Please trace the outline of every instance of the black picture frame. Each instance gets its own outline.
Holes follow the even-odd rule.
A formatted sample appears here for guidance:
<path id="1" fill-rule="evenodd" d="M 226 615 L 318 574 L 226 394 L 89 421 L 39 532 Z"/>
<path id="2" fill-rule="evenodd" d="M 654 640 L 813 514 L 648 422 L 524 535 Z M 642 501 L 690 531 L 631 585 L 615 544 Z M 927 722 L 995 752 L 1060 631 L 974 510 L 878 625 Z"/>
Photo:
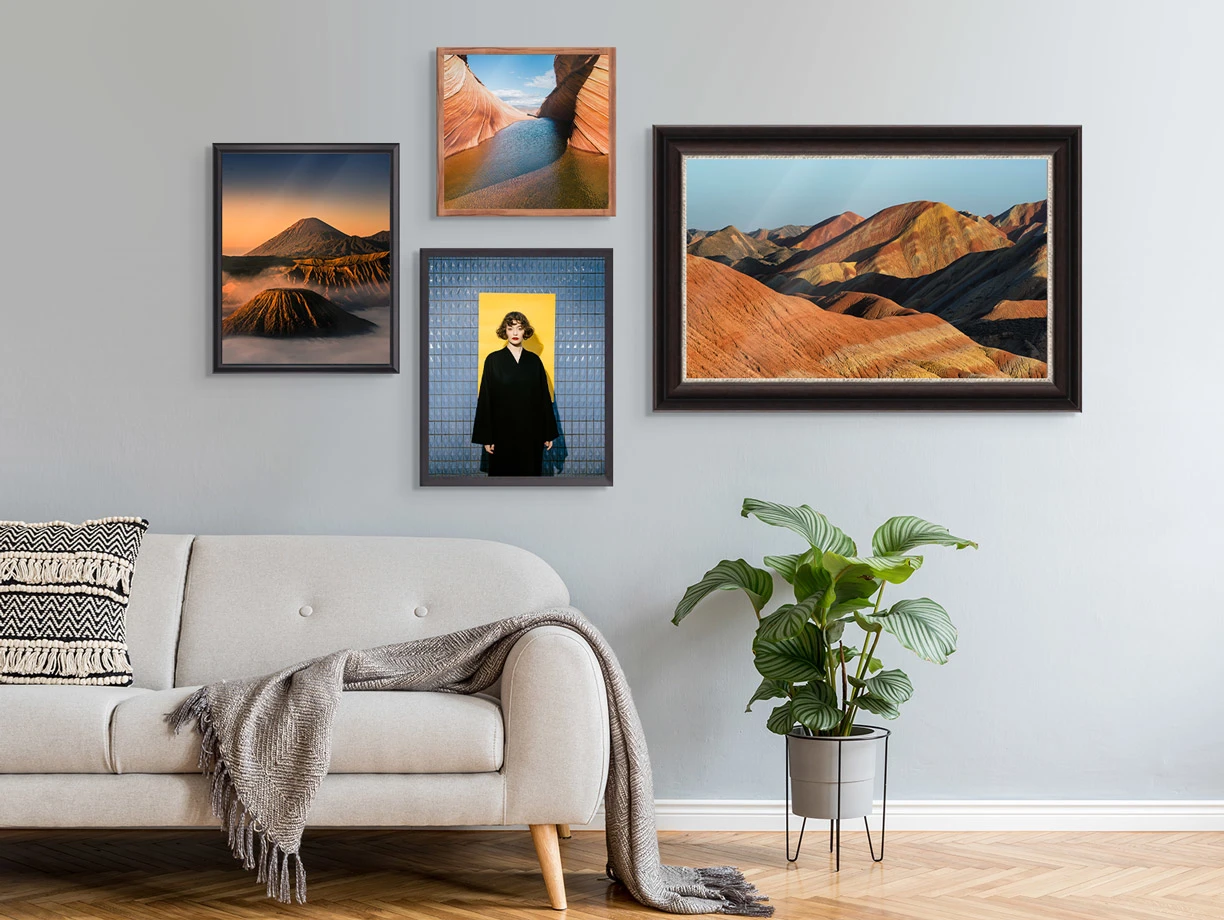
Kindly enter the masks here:
<path id="1" fill-rule="evenodd" d="M 421 486 L 534 487 L 571 486 L 612 486 L 613 482 L 613 250 L 609 248 L 429 248 L 420 250 L 419 279 L 420 283 L 419 440 L 419 482 Z M 435 311 L 431 295 L 431 271 L 436 259 L 444 267 L 446 260 L 488 260 L 496 262 L 517 259 L 597 259 L 603 262 L 602 331 L 602 400 L 599 405 L 602 426 L 597 426 L 603 444 L 602 469 L 593 475 L 567 475 L 562 471 L 554 475 L 530 476 L 492 476 L 476 471 L 462 474 L 431 472 L 431 421 L 438 424 L 440 419 L 431 419 L 431 369 L 439 366 L 431 360 L 431 336 Z M 462 359 L 464 372 L 476 373 L 481 358 L 476 340 L 463 347 L 471 353 Z M 462 415 L 468 428 L 450 440 L 470 442 L 472 406 L 466 406 Z M 557 405 L 561 438 L 565 438 L 567 421 Z M 505 286 L 517 289 L 513 293 L 531 293 L 520 288 L 534 286 L 530 283 Z M 469 285 L 461 296 L 468 299 L 479 294 Z M 535 284 L 540 293 L 549 293 L 547 284 Z M 479 293 L 512 293 L 482 288 Z M 482 463 L 487 462 L 476 449 L 475 454 Z M 462 336 L 478 336 L 478 330 Z M 464 399 L 471 403 L 472 394 L 468 393 Z M 554 380 L 555 389 L 562 385 Z M 597 423 L 587 421 L 589 428 Z"/>
<path id="2" fill-rule="evenodd" d="M 399 143 L 358 143 L 218 143 L 213 145 L 213 250 L 212 373 L 400 373 L 399 283 L 400 263 L 399 196 Z M 266 154 L 346 154 L 377 153 L 390 155 L 390 171 L 388 197 L 389 219 L 389 284 L 390 304 L 388 361 L 379 363 L 225 363 L 223 359 L 223 196 L 223 158 L 228 154 Z"/>
<path id="3" fill-rule="evenodd" d="M 654 408 L 661 410 L 709 410 L 936 409 L 1081 410 L 1081 127 L 1068 126 L 655 126 L 653 130 L 654 210 Z M 1047 226 L 1054 239 L 1048 320 L 1053 331 L 1050 379 L 993 383 L 963 380 L 945 382 L 864 380 L 860 381 L 701 381 L 683 378 L 684 299 L 682 262 L 687 249 L 684 191 L 684 158 L 688 156 L 1041 156 L 1050 158 L 1052 207 Z"/>

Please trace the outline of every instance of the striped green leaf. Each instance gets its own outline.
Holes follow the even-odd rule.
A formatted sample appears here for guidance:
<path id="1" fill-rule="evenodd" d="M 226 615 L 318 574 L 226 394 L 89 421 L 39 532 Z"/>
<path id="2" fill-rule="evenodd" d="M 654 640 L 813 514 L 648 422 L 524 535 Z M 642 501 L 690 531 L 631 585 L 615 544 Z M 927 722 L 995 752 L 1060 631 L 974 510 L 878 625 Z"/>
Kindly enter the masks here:
<path id="1" fill-rule="evenodd" d="M 878 617 L 866 617 L 854 609 L 854 623 L 857 623 L 859 629 L 865 632 L 878 632 L 885 627 Z"/>
<path id="2" fill-rule="evenodd" d="M 672 622 L 677 625 L 690 613 L 697 603 L 715 590 L 744 590 L 758 615 L 773 594 L 773 576 L 767 571 L 752 566 L 742 559 L 721 561 L 704 575 L 701 581 L 688 587 L 682 599 L 675 609 Z"/>
<path id="3" fill-rule="evenodd" d="M 801 562 L 796 570 L 793 582 L 794 592 L 797 600 L 804 601 L 815 597 L 818 604 L 833 585 L 832 576 L 816 562 L 810 563 Z"/>
<path id="4" fill-rule="evenodd" d="M 830 615 L 840 617 L 848 615 L 860 610 L 873 607 L 874 603 L 873 599 L 870 596 L 866 597 L 854 597 L 843 599 L 839 599 L 830 610 Z M 878 587 L 873 584 L 873 588 Z"/>
<path id="5" fill-rule="evenodd" d="M 776 642 L 754 641 L 754 662 L 757 670 L 764 677 L 793 683 L 820 679 L 823 675 L 821 634 L 814 624 L 807 623 L 795 637 Z"/>
<path id="6" fill-rule="evenodd" d="M 814 733 L 827 731 L 835 727 L 841 719 L 841 713 L 837 706 L 837 700 L 832 689 L 822 682 L 814 682 L 801 687 L 796 693 L 792 702 L 792 712 L 794 719 Z"/>
<path id="7" fill-rule="evenodd" d="M 778 642 L 796 636 L 811 617 L 816 607 L 817 598 L 810 598 L 798 604 L 787 604 L 762 619 L 758 626 L 756 637 L 760 642 Z"/>
<path id="8" fill-rule="evenodd" d="M 954 546 L 958 549 L 969 547 L 977 548 L 977 542 L 954 536 L 944 527 L 913 516 L 898 516 L 890 519 L 880 526 L 873 536 L 872 544 L 874 553 L 878 556 L 888 556 L 906 553 L 920 546 L 929 545 Z"/>
<path id="9" fill-rule="evenodd" d="M 900 600 L 891 607 L 886 616 L 879 617 L 885 631 L 895 636 L 903 646 L 913 651 L 925 660 L 943 664 L 956 649 L 957 631 L 944 608 L 929 598 Z"/>
<path id="10" fill-rule="evenodd" d="M 788 584 L 793 584 L 796 573 L 796 568 L 805 554 L 776 555 L 766 555 L 763 560 L 766 565 L 778 572 Z"/>
<path id="11" fill-rule="evenodd" d="M 831 551 L 846 555 L 854 555 L 857 551 L 853 541 L 823 515 L 806 504 L 796 507 L 748 498 L 743 503 L 741 513 L 743 517 L 754 516 L 765 523 L 786 528 L 804 537 L 812 547 L 825 551 Z"/>
<path id="12" fill-rule="evenodd" d="M 845 579 L 877 579 L 899 584 L 907 580 L 923 563 L 923 557 L 894 555 L 890 556 L 847 557 L 834 553 L 824 553 L 822 559 L 823 565 L 838 583 Z"/>
<path id="13" fill-rule="evenodd" d="M 783 735 L 788 734 L 795 724 L 795 720 L 792 709 L 792 703 L 788 701 L 774 709 L 767 720 L 767 728 L 772 732 Z"/>
<path id="14" fill-rule="evenodd" d="M 783 681 L 768 679 L 764 679 L 748 702 L 745 712 L 751 712 L 751 705 L 756 702 L 770 699 L 787 697 L 789 690 L 787 683 Z"/>
<path id="15" fill-rule="evenodd" d="M 864 682 L 867 690 L 875 697 L 884 699 L 899 705 L 909 700 L 913 692 L 913 688 L 909 678 L 905 673 L 897 669 L 882 671 Z"/>
<path id="16" fill-rule="evenodd" d="M 859 698 L 856 703 L 860 708 L 878 715 L 888 720 L 896 719 L 900 713 L 897 705 L 890 700 L 868 694 Z"/>

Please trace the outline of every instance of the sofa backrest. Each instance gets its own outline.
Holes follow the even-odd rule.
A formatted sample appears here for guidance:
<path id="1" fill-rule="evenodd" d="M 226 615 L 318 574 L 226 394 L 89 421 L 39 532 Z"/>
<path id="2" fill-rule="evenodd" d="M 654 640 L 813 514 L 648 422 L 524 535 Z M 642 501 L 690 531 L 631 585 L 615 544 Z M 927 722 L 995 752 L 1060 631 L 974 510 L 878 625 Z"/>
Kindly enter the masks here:
<path id="1" fill-rule="evenodd" d="M 186 572 L 193 538 L 189 535 L 171 535 L 147 533 L 143 539 L 133 572 L 130 600 L 126 616 L 126 630 L 135 686 L 158 690 L 174 687 L 175 658 Z"/>
<path id="2" fill-rule="evenodd" d="M 445 633 L 532 610 L 569 603 L 569 591 L 555 571 L 535 555 L 516 547 L 487 541 L 435 538 L 305 536 L 197 536 L 187 574 L 174 685 L 187 686 L 265 674 L 300 661 L 345 648 L 363 648 Z"/>

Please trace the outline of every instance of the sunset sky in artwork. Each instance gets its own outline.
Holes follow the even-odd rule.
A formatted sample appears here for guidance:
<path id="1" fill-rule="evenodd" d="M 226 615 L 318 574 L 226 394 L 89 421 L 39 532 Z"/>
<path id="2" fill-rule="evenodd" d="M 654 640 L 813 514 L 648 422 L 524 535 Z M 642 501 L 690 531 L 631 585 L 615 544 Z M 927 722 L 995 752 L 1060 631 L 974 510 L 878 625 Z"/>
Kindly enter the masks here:
<path id="1" fill-rule="evenodd" d="M 390 229 L 391 161 L 390 153 L 243 153 L 227 152 L 222 155 L 222 184 L 221 249 L 225 255 L 243 255 L 305 217 L 316 217 L 348 235 L 365 236 Z"/>

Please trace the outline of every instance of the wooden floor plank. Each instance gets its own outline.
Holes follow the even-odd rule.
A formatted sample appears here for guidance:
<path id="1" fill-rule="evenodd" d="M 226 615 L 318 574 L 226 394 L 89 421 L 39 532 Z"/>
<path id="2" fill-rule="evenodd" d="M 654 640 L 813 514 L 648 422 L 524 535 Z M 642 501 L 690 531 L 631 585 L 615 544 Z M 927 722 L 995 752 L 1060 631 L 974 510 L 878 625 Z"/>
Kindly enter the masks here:
<path id="1" fill-rule="evenodd" d="M 236 865 L 216 831 L 0 831 L 0 918 L 6 920 L 203 920 L 278 918 L 309 920 L 531 920 L 564 916 L 565 920 L 635 920 L 659 914 L 639 905 L 603 875 L 606 852 L 602 833 L 577 831 L 561 845 L 569 909 L 564 915 L 550 910 L 530 836 L 524 831 L 309 831 L 303 851 L 310 887 L 310 903 L 285 907 L 267 899 L 253 875 Z M 738 865 L 776 907 L 778 920 L 1218 920 L 1224 916 L 1224 833 L 892 833 L 884 864 L 871 863 L 863 834 L 843 834 L 842 872 L 835 873 L 825 834 L 810 834 L 797 864 L 786 863 L 781 833 L 661 833 L 664 861 L 692 865 Z"/>

